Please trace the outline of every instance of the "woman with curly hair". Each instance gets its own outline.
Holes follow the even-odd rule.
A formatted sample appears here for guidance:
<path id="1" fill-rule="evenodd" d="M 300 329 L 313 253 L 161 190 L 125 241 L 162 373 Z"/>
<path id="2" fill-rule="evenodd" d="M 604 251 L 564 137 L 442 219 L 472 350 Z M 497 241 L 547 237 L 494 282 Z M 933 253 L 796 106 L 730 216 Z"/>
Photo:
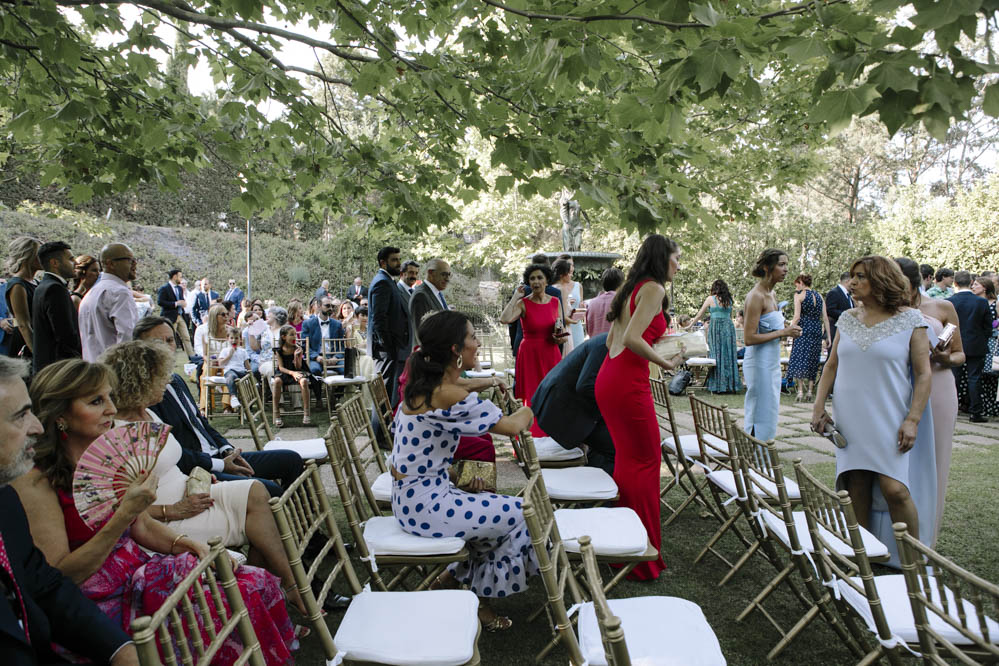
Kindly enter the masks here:
<path id="1" fill-rule="evenodd" d="M 71 297 L 77 311 L 83 298 L 96 282 L 100 274 L 100 266 L 97 259 L 89 255 L 78 255 L 74 261 L 74 277 L 73 288 L 71 292 Z"/>
<path id="2" fill-rule="evenodd" d="M 34 377 L 31 386 L 32 405 L 45 430 L 36 443 L 35 468 L 13 483 L 25 508 L 33 540 L 51 564 L 76 583 L 104 612 L 128 632 L 134 618 L 155 613 L 177 585 L 209 552 L 206 533 L 189 536 L 187 526 L 155 519 L 148 509 L 155 504 L 163 480 L 156 471 L 141 475 L 129 486 L 114 512 L 99 526 L 90 526 L 80 517 L 71 487 L 76 463 L 93 440 L 113 427 L 116 408 L 112 398 L 116 377 L 107 365 L 70 358 L 47 366 Z M 294 629 L 289 619 L 277 577 L 252 565 L 237 569 L 237 583 L 244 598 L 268 664 L 287 664 L 294 641 Z M 236 636 L 224 643 L 212 663 L 233 664 L 244 650 Z"/>
<path id="3" fill-rule="evenodd" d="M 220 536 L 227 547 L 238 547 L 250 543 L 250 564 L 259 564 L 280 577 L 285 588 L 305 612 L 297 595 L 291 570 L 269 505 L 270 495 L 263 484 L 255 480 L 226 481 L 212 484 L 209 493 L 186 495 L 186 486 L 189 478 L 177 465 L 181 455 L 181 446 L 171 434 L 152 472 L 159 477 L 155 501 L 148 511 L 153 518 L 168 524 L 177 531 L 205 541 L 214 536 Z M 161 421 L 147 408 L 161 401 L 171 377 L 172 354 L 165 345 L 142 341 L 131 341 L 110 347 L 101 357 L 101 361 L 111 367 L 117 379 L 114 394 L 120 422 Z"/>
<path id="4" fill-rule="evenodd" d="M 837 449 L 837 487 L 848 491 L 861 526 L 872 530 L 871 514 L 875 504 L 875 487 L 881 492 L 892 522 L 905 522 L 914 538 L 931 538 L 935 523 L 935 481 L 930 499 L 918 509 L 910 490 L 910 459 L 931 390 L 930 348 L 926 321 L 917 309 L 911 307 L 910 285 L 897 264 L 888 258 L 872 255 L 856 260 L 850 268 L 851 292 L 862 305 L 842 313 L 837 323 L 837 332 L 818 387 L 811 420 L 812 430 L 821 434 L 834 423 L 824 406 L 830 392 L 834 393 L 832 408 L 836 417 L 835 426 L 846 440 L 846 447 Z"/>
<path id="5" fill-rule="evenodd" d="M 733 300 L 728 287 L 724 280 L 718 279 L 712 283 L 709 295 L 690 324 L 696 324 L 707 312 L 710 318 L 706 325 L 710 357 L 716 362 L 707 379 L 707 388 L 713 393 L 735 393 L 742 387 L 739 376 L 735 328 L 732 322 L 732 314 Z"/>

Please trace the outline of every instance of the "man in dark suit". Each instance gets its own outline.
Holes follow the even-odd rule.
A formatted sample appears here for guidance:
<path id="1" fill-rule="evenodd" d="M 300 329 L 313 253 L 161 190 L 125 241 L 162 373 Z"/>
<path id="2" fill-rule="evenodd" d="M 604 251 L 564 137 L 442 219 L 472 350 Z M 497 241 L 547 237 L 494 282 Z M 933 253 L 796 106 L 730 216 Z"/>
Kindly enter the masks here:
<path id="1" fill-rule="evenodd" d="M 32 468 L 35 438 L 43 433 L 42 425 L 31 412 L 31 401 L 23 379 L 26 368 L 24 362 L 4 357 L 0 359 L 0 655 L 5 666 L 33 666 L 37 664 L 66 663 L 51 651 L 51 643 L 55 642 L 97 663 L 115 666 L 134 666 L 138 664 L 137 654 L 129 636 L 83 594 L 73 582 L 48 564 L 42 552 L 34 546 L 24 510 L 17 494 L 8 484 Z"/>
<path id="2" fill-rule="evenodd" d="M 180 443 L 182 451 L 178 466 L 186 475 L 196 466 L 211 472 L 221 481 L 253 478 L 263 483 L 273 497 L 280 497 L 284 489 L 302 473 L 303 461 L 295 451 L 255 451 L 243 453 L 215 429 L 200 411 L 183 377 L 174 373 L 161 401 L 150 408 L 161 420 L 172 427 L 171 433 Z M 174 351 L 174 339 L 170 322 L 162 317 L 144 317 L 134 326 L 134 340 L 161 341 Z"/>
<path id="3" fill-rule="evenodd" d="M 211 289 L 211 283 L 209 278 L 205 277 L 202 281 L 202 291 L 196 295 L 192 310 L 192 316 L 196 326 L 201 324 L 204 314 L 206 314 L 212 303 L 219 298 L 219 293 Z"/>
<path id="4" fill-rule="evenodd" d="M 157 293 L 157 303 L 161 308 L 161 316 L 170 321 L 173 328 L 180 339 L 185 353 L 189 358 L 195 355 L 186 323 L 183 317 L 186 304 L 186 299 L 181 282 L 183 276 L 181 271 L 175 268 L 168 271 L 168 282 L 160 287 Z"/>
<path id="5" fill-rule="evenodd" d="M 965 371 L 967 375 L 968 397 L 967 411 L 971 414 L 970 422 L 979 423 L 988 422 L 988 417 L 984 416 L 981 395 L 981 381 L 987 349 L 987 343 L 992 331 L 992 320 L 988 302 L 985 298 L 976 295 L 970 291 L 972 279 L 969 271 L 957 271 L 954 276 L 954 282 L 957 292 L 946 300 L 953 304 L 959 319 L 961 339 L 966 357 L 965 365 L 953 368 L 956 382 L 960 383 L 961 373 Z"/>
<path id="6" fill-rule="evenodd" d="M 45 274 L 34 293 L 32 308 L 33 347 L 32 370 L 36 373 L 46 366 L 62 359 L 82 357 L 82 346 L 79 329 L 77 311 L 72 302 L 68 288 L 68 280 L 74 276 L 74 262 L 70 247 L 62 241 L 43 243 L 39 248 L 38 257 Z"/>
<path id="7" fill-rule="evenodd" d="M 360 304 L 361 299 L 369 296 L 369 289 L 363 285 L 362 277 L 356 277 L 354 280 L 352 285 L 348 288 L 346 296 L 347 300 L 355 301 L 355 304 Z"/>
<path id="8" fill-rule="evenodd" d="M 414 332 L 418 330 L 420 325 L 425 318 L 431 314 L 449 309 L 443 292 L 447 288 L 452 275 L 448 264 L 445 260 L 434 258 L 427 263 L 427 273 L 426 280 L 415 288 L 410 303 L 410 314 Z M 418 337 L 415 344 L 419 344 Z"/>
<path id="9" fill-rule="evenodd" d="M 320 377 L 325 377 L 327 366 L 341 374 L 343 369 L 343 348 L 323 350 L 323 338 L 331 339 L 344 338 L 345 332 L 340 322 L 332 317 L 333 309 L 332 299 L 327 295 L 320 300 L 320 313 L 311 316 L 304 321 L 301 334 L 309 340 L 309 365 L 311 373 Z"/>
<path id="10" fill-rule="evenodd" d="M 830 328 L 831 341 L 835 339 L 837 322 L 842 313 L 854 307 L 854 302 L 850 293 L 848 286 L 850 279 L 850 272 L 845 272 L 840 275 L 840 283 L 826 294 L 826 307 Z"/>
<path id="11" fill-rule="evenodd" d="M 409 314 L 395 280 L 401 273 L 400 248 L 386 246 L 379 251 L 377 257 L 380 269 L 372 281 L 368 294 L 370 316 L 368 342 L 370 355 L 374 362 L 376 371 L 383 377 L 393 409 L 398 405 L 398 379 L 412 347 L 410 336 Z M 389 449 L 392 443 L 382 441 L 384 436 L 378 426 L 377 413 L 372 408 L 372 423 L 379 438 L 379 445 Z"/>
<path id="12" fill-rule="evenodd" d="M 538 424 L 548 435 L 565 448 L 574 448 L 584 443 L 588 445 L 588 465 L 600 468 L 612 475 L 614 467 L 615 449 L 610 433 L 596 403 L 594 389 L 597 375 L 607 353 L 606 340 L 608 334 L 601 334 L 587 340 L 576 348 L 548 373 L 536 390 L 531 401 L 531 407 L 536 416 Z"/>

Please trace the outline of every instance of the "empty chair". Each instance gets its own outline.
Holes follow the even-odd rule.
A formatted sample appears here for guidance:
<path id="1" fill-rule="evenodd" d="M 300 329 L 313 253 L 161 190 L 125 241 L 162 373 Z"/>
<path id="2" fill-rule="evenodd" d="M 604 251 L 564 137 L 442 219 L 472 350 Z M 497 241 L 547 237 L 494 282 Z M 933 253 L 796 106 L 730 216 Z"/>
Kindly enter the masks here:
<path id="1" fill-rule="evenodd" d="M 904 523 L 894 523 L 894 530 L 915 627 L 924 661 L 928 663 L 944 665 L 951 659 L 964 663 L 999 662 L 999 624 L 995 621 L 999 614 L 999 586 L 984 580 L 960 567 L 910 535 Z M 892 624 L 893 629 L 909 641 L 909 627 L 902 628 Z M 885 608 L 890 624 L 894 618 L 894 608 Z"/>
<path id="2" fill-rule="evenodd" d="M 312 438 L 301 440 L 286 440 L 279 438 L 275 438 L 265 414 L 262 400 L 255 380 L 251 374 L 236 381 L 236 387 L 240 397 L 240 405 L 241 409 L 257 450 L 269 451 L 276 450 L 292 450 L 298 453 L 304 460 L 325 460 L 327 453 L 324 438 Z"/>
<path id="3" fill-rule="evenodd" d="M 383 509 L 390 509 L 392 478 L 387 466 L 384 452 L 379 449 L 369 415 L 364 406 L 362 396 L 358 394 L 338 405 L 335 411 L 336 417 L 343 428 L 346 439 L 352 445 L 348 447 L 354 468 L 365 475 L 369 480 L 371 493 L 378 506 Z M 374 475 L 373 479 L 368 475 Z"/>
<path id="4" fill-rule="evenodd" d="M 591 467 L 542 468 L 538 460 L 533 437 L 528 431 L 523 431 L 519 436 L 510 438 L 512 445 L 528 476 L 540 473 L 543 478 L 549 496 L 556 505 L 563 506 L 584 503 L 598 505 L 618 499 L 618 488 L 613 478 L 602 469 Z"/>
<path id="5" fill-rule="evenodd" d="M 588 536 L 582 536 L 580 542 L 584 569 L 593 597 L 592 602 L 583 604 L 579 610 L 578 628 L 580 648 L 587 663 L 592 666 L 623 666 L 660 663 L 705 666 L 723 666 L 726 662 L 715 634 L 700 608 L 697 604 L 677 597 L 659 596 L 647 596 L 607 600 L 599 584 L 600 580 L 594 546 Z"/>

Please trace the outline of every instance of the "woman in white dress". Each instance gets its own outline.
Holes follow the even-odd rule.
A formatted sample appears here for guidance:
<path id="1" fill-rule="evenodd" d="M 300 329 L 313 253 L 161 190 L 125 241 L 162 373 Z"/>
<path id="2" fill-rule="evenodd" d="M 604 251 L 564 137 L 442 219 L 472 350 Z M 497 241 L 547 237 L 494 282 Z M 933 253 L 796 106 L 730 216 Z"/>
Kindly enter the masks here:
<path id="1" fill-rule="evenodd" d="M 578 282 L 573 281 L 574 266 L 572 260 L 563 257 L 558 259 L 552 266 L 553 278 L 552 286 L 559 290 L 562 296 L 561 301 L 562 312 L 566 320 L 570 336 L 563 344 L 563 356 L 567 356 L 574 348 L 582 344 L 584 338 L 583 321 L 582 317 L 576 318 L 577 307 L 581 302 L 581 288 Z"/>
<path id="2" fill-rule="evenodd" d="M 180 444 L 171 434 L 152 472 L 158 477 L 155 502 L 147 511 L 151 517 L 170 526 L 174 531 L 204 542 L 215 536 L 220 536 L 227 547 L 238 548 L 246 544 L 250 546 L 249 564 L 266 568 L 280 578 L 287 595 L 305 612 L 295 587 L 295 583 L 269 503 L 270 496 L 264 485 L 253 479 L 212 483 L 209 493 L 186 495 L 186 487 L 189 477 L 177 467 L 182 451 Z M 112 346 L 100 356 L 100 362 L 109 366 L 115 375 L 114 402 L 109 404 L 109 412 L 112 417 L 117 410 L 116 423 L 147 421 L 161 422 L 148 408 L 161 400 L 171 377 L 171 354 L 166 345 L 156 342 L 132 341 Z"/>
<path id="3" fill-rule="evenodd" d="M 812 430 L 821 434 L 834 421 L 825 408 L 825 401 L 835 385 L 832 413 L 836 416 L 835 426 L 847 441 L 846 447 L 837 450 L 837 487 L 848 490 L 860 524 L 870 530 L 875 482 L 887 505 L 892 521 L 906 523 L 910 532 L 918 539 L 921 530 L 932 534 L 935 516 L 920 516 L 910 491 L 909 454 L 916 442 L 919 425 L 926 409 L 931 387 L 930 352 L 926 321 L 918 310 L 911 308 L 909 284 L 896 263 L 884 257 L 866 256 L 856 261 L 850 269 L 852 294 L 864 305 L 842 313 L 837 324 L 837 332 L 818 387 L 811 423 Z M 932 515 L 936 500 L 935 492 L 926 510 Z"/>

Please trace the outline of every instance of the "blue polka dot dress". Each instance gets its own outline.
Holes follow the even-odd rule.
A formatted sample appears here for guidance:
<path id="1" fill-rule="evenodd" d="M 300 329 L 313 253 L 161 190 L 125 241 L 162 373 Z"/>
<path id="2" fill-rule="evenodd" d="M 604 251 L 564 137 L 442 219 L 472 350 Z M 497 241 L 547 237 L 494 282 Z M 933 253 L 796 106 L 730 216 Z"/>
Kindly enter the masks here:
<path id="1" fill-rule="evenodd" d="M 408 477 L 392 482 L 392 513 L 405 532 L 424 537 L 456 537 L 464 539 L 470 552 L 470 560 L 451 565 L 450 570 L 455 578 L 481 597 L 501 598 L 527 589 L 527 578 L 537 573 L 537 564 L 523 516 L 521 499 L 497 494 L 464 492 L 450 485 L 448 473 L 461 435 L 482 435 L 501 419 L 502 411 L 490 402 L 479 399 L 475 392 L 448 409 L 434 410 L 418 415 L 408 415 L 399 409 L 394 420 L 395 433 L 391 463 L 396 470 Z"/>

